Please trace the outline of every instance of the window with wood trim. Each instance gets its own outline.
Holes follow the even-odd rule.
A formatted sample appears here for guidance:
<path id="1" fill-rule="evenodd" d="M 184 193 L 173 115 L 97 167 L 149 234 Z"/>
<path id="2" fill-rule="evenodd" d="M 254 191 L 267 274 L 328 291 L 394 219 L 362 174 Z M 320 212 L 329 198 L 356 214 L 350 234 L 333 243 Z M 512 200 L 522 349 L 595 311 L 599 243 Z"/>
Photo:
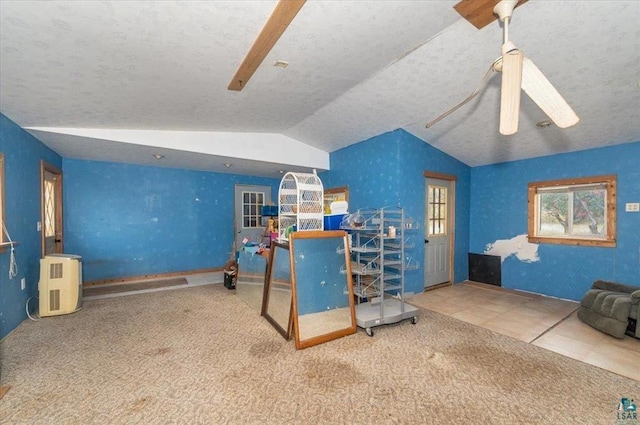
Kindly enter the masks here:
<path id="1" fill-rule="evenodd" d="M 255 228 L 262 227 L 262 223 L 261 209 L 264 204 L 265 197 L 263 192 L 242 191 L 242 228 Z"/>
<path id="2" fill-rule="evenodd" d="M 448 196 L 446 187 L 432 185 L 428 185 L 428 236 L 443 236 L 447 234 L 447 202 Z"/>
<path id="3" fill-rule="evenodd" d="M 576 245 L 612 247 L 616 246 L 616 176 L 612 175 L 588 177 L 529 183 L 528 189 L 528 241 L 534 243 L 546 243 Z"/>

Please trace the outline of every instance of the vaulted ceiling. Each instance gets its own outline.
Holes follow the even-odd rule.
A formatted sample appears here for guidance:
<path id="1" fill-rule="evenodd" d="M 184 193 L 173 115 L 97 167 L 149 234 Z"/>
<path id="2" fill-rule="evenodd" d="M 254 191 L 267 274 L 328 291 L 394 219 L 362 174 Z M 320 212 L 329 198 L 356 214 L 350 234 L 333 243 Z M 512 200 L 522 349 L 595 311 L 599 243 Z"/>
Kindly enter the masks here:
<path id="1" fill-rule="evenodd" d="M 64 157 L 147 164 L 277 177 L 279 170 L 329 169 L 328 153 L 399 127 L 471 166 L 542 156 L 640 140 L 640 1 L 528 1 L 515 10 L 510 27 L 510 39 L 533 60 L 580 117 L 579 125 L 566 129 L 535 126 L 548 117 L 523 93 L 518 134 L 506 136 L 499 135 L 500 75 L 496 74 L 478 97 L 429 129 L 425 124 L 469 95 L 500 52 L 502 29 L 498 20 L 478 30 L 454 10 L 455 0 L 429 1 L 307 1 L 242 91 L 231 91 L 226 88 L 276 5 L 276 0 L 242 1 L 74 1 L 36 2 L 1 0 L 0 5 L 0 111 Z M 286 68 L 274 66 L 277 60 L 290 63 Z"/>

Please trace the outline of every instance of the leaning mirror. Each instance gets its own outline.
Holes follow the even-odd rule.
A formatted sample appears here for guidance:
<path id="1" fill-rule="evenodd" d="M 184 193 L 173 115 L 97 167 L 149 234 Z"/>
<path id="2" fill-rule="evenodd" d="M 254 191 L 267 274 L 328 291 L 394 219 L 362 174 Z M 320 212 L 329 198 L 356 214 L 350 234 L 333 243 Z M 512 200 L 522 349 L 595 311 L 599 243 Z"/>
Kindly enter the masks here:
<path id="1" fill-rule="evenodd" d="M 262 307 L 265 278 L 267 266 L 267 258 L 259 253 L 243 249 L 239 251 L 237 261 L 238 265 L 236 287 L 236 295 L 252 309 L 259 315 Z"/>
<path id="2" fill-rule="evenodd" d="M 262 312 L 263 315 L 285 339 L 290 340 L 293 325 L 292 306 L 292 298 L 291 275 L 290 258 L 288 245 L 275 242 L 272 242 L 270 251 L 269 264 L 267 275 Z"/>
<path id="3" fill-rule="evenodd" d="M 290 254 L 292 266 L 292 284 L 294 327 L 296 348 L 301 349 L 355 333 L 356 327 L 353 291 L 347 236 L 345 231 L 303 231 L 290 234 Z"/>

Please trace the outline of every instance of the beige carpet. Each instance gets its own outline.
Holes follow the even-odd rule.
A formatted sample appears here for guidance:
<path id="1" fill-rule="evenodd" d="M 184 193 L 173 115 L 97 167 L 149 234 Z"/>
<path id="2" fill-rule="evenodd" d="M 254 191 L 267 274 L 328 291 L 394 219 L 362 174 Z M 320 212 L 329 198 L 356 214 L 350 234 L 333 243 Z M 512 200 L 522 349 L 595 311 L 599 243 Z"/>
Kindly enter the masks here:
<path id="1" fill-rule="evenodd" d="M 423 309 L 417 325 L 408 322 L 377 328 L 373 339 L 360 330 L 357 334 L 299 351 L 231 291 L 218 284 L 85 302 L 84 309 L 72 315 L 46 318 L 38 322 L 27 321 L 1 343 L 2 364 L 1 385 L 12 386 L 0 403 L 0 424 L 459 424 L 616 424 L 617 405 L 622 397 L 640 399 L 640 383 L 470 324 Z"/>

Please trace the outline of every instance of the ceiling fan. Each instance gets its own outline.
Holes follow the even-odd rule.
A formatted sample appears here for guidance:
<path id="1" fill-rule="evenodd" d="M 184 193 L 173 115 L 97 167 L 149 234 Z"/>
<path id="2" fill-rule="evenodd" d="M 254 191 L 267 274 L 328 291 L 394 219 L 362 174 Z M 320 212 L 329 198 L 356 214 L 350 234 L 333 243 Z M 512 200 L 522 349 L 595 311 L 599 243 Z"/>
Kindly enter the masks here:
<path id="1" fill-rule="evenodd" d="M 534 63 L 508 39 L 508 29 L 512 14 L 518 0 L 501 0 L 493 9 L 493 13 L 497 15 L 503 23 L 503 43 L 501 49 L 501 56 L 493 62 L 485 74 L 477 88 L 464 100 L 438 117 L 427 123 L 425 127 L 428 128 L 455 111 L 478 95 L 486 85 L 493 73 L 502 72 L 501 91 L 500 120 L 499 130 L 502 135 L 512 135 L 518 131 L 521 89 L 535 102 L 558 127 L 563 128 L 574 126 L 579 122 L 579 118 L 568 104 Z"/>

